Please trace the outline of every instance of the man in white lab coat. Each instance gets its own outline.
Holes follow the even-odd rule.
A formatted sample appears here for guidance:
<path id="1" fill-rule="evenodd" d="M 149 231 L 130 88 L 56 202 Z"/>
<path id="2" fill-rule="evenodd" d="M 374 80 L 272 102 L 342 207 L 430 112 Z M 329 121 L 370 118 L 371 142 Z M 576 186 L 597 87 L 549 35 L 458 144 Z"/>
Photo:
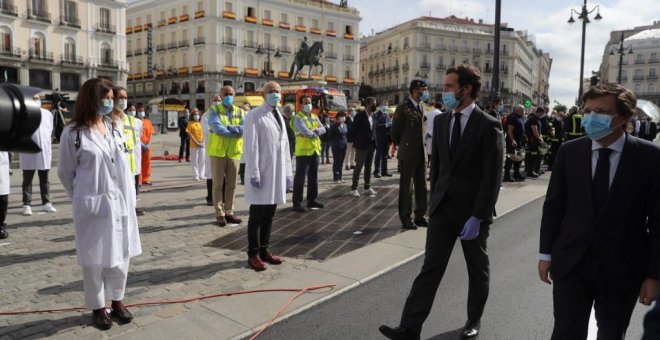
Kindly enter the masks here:
<path id="1" fill-rule="evenodd" d="M 288 138 L 284 121 L 282 115 L 277 107 L 281 100 L 280 86 L 272 81 L 265 84 L 263 88 L 265 103 L 254 109 L 246 116 L 244 124 L 244 135 L 243 156 L 246 166 L 245 176 L 249 183 L 245 188 L 246 201 L 250 204 L 248 226 L 248 265 L 257 271 L 266 270 L 265 262 L 272 264 L 279 264 L 283 261 L 278 257 L 271 254 L 268 249 L 273 218 L 277 205 L 286 203 L 286 191 L 292 187 L 293 181 Z"/>
<path id="2" fill-rule="evenodd" d="M 23 172 L 22 193 L 23 207 L 22 214 L 26 216 L 32 215 L 31 203 L 32 199 L 32 182 L 36 171 L 38 173 L 40 190 L 43 208 L 44 212 L 55 212 L 57 211 L 53 206 L 49 199 L 49 182 L 48 177 L 52 159 L 52 146 L 53 116 L 51 112 L 45 109 L 41 108 L 41 121 L 39 127 L 32 136 L 33 141 L 41 148 L 41 152 L 32 154 L 24 153 L 20 153 L 20 167 Z M 41 102 L 38 95 L 34 95 L 33 99 L 41 106 Z"/>

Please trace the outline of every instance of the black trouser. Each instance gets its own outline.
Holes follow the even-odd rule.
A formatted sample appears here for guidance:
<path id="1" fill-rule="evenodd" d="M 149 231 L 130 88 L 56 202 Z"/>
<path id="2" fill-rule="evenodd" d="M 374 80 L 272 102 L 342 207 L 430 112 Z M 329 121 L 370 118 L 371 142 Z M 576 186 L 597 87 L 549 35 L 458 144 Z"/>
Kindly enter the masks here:
<path id="1" fill-rule="evenodd" d="M 209 202 L 213 202 L 212 195 L 212 188 L 213 182 L 211 178 L 207 178 L 206 183 L 207 188 L 207 192 L 206 201 Z M 224 201 L 224 196 L 223 198 L 223 203 Z M 224 190 L 223 188 L 223 192 L 224 194 Z"/>
<path id="2" fill-rule="evenodd" d="M 294 206 L 301 206 L 303 199 L 303 192 L 305 180 L 307 176 L 307 200 L 308 204 L 315 201 L 318 195 L 318 182 L 317 178 L 318 174 L 319 158 L 316 154 L 311 156 L 296 156 L 296 170 L 294 178 L 294 183 L 292 201 Z"/>
<path id="3" fill-rule="evenodd" d="M 411 220 L 412 210 L 413 185 L 414 187 L 415 207 L 414 212 L 416 217 L 422 217 L 426 214 L 427 206 L 426 169 L 425 163 L 421 152 L 419 160 L 409 161 L 400 161 L 400 182 L 399 191 L 398 210 L 401 221 Z"/>
<path id="4" fill-rule="evenodd" d="M 624 339 L 627 328 L 638 297 L 642 279 L 633 279 L 622 273 L 614 273 L 609 270 L 608 263 L 602 263 L 594 253 L 587 251 L 572 271 L 563 277 L 555 277 L 553 281 L 553 297 L 555 322 L 552 336 L 552 340 L 569 339 L 586 339 L 591 311 L 593 306 L 598 326 L 597 339 Z"/>
<path id="5" fill-rule="evenodd" d="M 364 189 L 370 189 L 371 168 L 373 161 L 375 150 L 375 146 L 371 145 L 368 149 L 355 149 L 356 157 L 355 155 L 356 164 L 353 170 L 352 179 L 352 183 L 351 190 L 357 190 L 359 181 L 359 177 L 363 167 L 364 167 Z"/>
<path id="6" fill-rule="evenodd" d="M 248 230 L 248 256 L 254 256 L 260 253 L 264 253 L 268 250 L 273 218 L 276 211 L 277 205 L 273 204 L 274 205 L 250 205 L 249 212 L 249 216 L 247 228 Z"/>
<path id="7" fill-rule="evenodd" d="M 464 222 L 449 222 L 445 214 L 435 213 L 430 219 L 427 232 L 424 262 L 420 273 L 414 281 L 411 290 L 404 307 L 400 325 L 420 335 L 423 324 L 431 310 L 437 290 L 444 274 L 461 227 L 455 228 L 456 224 L 462 226 Z M 468 288 L 467 317 L 469 321 L 475 322 L 480 320 L 488 297 L 489 289 L 489 261 L 487 253 L 487 240 L 489 233 L 489 224 L 481 224 L 479 236 L 475 239 L 467 241 L 461 240 L 461 244 L 467 267 L 469 281 Z"/>
<path id="8" fill-rule="evenodd" d="M 330 155 L 331 144 L 330 141 L 327 141 L 322 139 L 321 142 L 321 162 L 323 163 L 325 158 L 325 162 L 329 163 Z"/>
<path id="9" fill-rule="evenodd" d="M 332 146 L 333 160 L 333 180 L 341 180 L 343 177 L 343 163 L 346 155 L 347 147 L 348 146 L 345 145 L 341 146 Z"/>
<path id="10" fill-rule="evenodd" d="M 389 149 L 389 143 L 385 144 L 377 144 L 375 153 L 374 164 L 374 174 L 383 174 L 383 175 L 388 173 L 387 168 L 387 160 Z"/>
<path id="11" fill-rule="evenodd" d="M 550 148 L 547 157 L 547 165 L 549 170 L 553 168 L 555 158 L 559 148 L 561 146 L 561 142 L 559 141 L 551 141 L 550 146 Z"/>
<path id="12" fill-rule="evenodd" d="M 528 143 L 526 152 L 525 157 L 525 169 L 528 175 L 534 173 L 540 165 L 539 143 L 537 140 Z"/>
<path id="13" fill-rule="evenodd" d="M 518 178 L 522 177 L 522 174 L 520 173 L 520 169 L 522 161 L 514 161 L 512 160 L 508 157 L 506 157 L 504 167 L 504 178 L 511 178 L 511 169 L 513 166 L 513 176 Z M 516 149 L 508 145 L 507 145 L 506 149 L 506 153 L 509 154 L 515 154 L 516 150 Z"/>
<path id="14" fill-rule="evenodd" d="M 178 155 L 181 160 L 184 154 L 184 148 L 185 150 L 185 156 L 186 160 L 189 160 L 190 156 L 190 149 L 189 136 L 187 135 L 185 136 L 180 136 L 180 142 L 179 155 Z"/>
<path id="15" fill-rule="evenodd" d="M 135 187 L 136 197 L 138 196 L 139 192 L 139 179 L 140 175 L 135 175 L 134 178 Z M 136 204 L 137 206 L 137 203 Z"/>
<path id="16" fill-rule="evenodd" d="M 239 172 L 240 180 L 241 184 L 244 184 L 245 168 L 245 163 L 240 163 L 239 166 Z"/>
<path id="17" fill-rule="evenodd" d="M 31 205 L 32 197 L 32 183 L 35 172 L 36 171 L 38 172 L 40 191 L 42 202 L 42 206 L 50 202 L 49 197 L 49 183 L 48 179 L 49 171 L 48 169 L 45 170 L 23 170 L 22 195 L 23 205 Z"/>
<path id="18" fill-rule="evenodd" d="M 8 208 L 8 195 L 0 195 L 0 226 L 4 226 Z"/>

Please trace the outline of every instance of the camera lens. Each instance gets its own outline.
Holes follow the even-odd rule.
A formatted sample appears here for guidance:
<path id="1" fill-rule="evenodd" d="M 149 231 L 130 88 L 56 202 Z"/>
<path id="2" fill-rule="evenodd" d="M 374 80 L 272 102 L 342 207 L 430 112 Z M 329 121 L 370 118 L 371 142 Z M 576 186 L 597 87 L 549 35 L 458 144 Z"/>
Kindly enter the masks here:
<path id="1" fill-rule="evenodd" d="M 31 139 L 32 135 L 36 131 L 40 124 L 41 118 L 41 110 L 37 103 L 31 97 L 40 91 L 40 89 L 12 84 L 0 84 L 0 151 L 13 151 L 33 153 L 41 151 L 37 144 Z"/>

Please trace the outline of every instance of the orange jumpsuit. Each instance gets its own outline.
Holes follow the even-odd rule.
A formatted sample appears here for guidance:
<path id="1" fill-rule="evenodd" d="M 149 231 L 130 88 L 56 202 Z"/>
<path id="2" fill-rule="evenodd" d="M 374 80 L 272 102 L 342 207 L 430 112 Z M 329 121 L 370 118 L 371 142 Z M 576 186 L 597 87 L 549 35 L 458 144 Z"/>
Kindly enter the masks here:
<path id="1" fill-rule="evenodd" d="M 140 183 L 150 183 L 151 165 L 151 144 L 148 150 L 144 150 L 143 148 L 142 152 L 141 165 L 142 169 L 141 174 Z M 143 130 L 141 138 L 142 145 L 150 144 L 152 135 L 154 132 L 154 128 L 150 120 L 146 116 L 143 120 Z"/>

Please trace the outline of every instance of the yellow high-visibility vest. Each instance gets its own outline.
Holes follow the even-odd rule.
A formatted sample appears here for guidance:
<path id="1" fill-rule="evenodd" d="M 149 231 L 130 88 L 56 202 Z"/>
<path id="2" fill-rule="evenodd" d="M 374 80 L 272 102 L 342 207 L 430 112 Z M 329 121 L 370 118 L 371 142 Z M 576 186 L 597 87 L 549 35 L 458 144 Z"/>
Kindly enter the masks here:
<path id="1" fill-rule="evenodd" d="M 321 151 L 321 142 L 319 136 L 309 137 L 302 135 L 302 133 L 295 128 L 295 123 L 293 123 L 293 128 L 296 139 L 295 144 L 295 156 L 303 156 L 320 155 Z M 301 120 L 309 130 L 313 130 L 319 128 L 318 117 L 312 113 L 309 117 L 302 112 L 298 112 L 292 120 Z"/>
<path id="2" fill-rule="evenodd" d="M 207 148 L 207 155 L 215 157 L 227 157 L 233 160 L 240 160 L 243 149 L 243 140 L 242 136 L 233 138 L 215 134 L 213 131 L 210 132 Z M 208 121 L 210 122 L 210 109 L 219 114 L 221 123 L 225 126 L 234 125 L 240 125 L 244 118 L 244 113 L 243 109 L 237 106 L 233 105 L 233 114 L 231 120 L 229 118 L 224 106 L 221 104 L 213 106 L 205 113 Z"/>

